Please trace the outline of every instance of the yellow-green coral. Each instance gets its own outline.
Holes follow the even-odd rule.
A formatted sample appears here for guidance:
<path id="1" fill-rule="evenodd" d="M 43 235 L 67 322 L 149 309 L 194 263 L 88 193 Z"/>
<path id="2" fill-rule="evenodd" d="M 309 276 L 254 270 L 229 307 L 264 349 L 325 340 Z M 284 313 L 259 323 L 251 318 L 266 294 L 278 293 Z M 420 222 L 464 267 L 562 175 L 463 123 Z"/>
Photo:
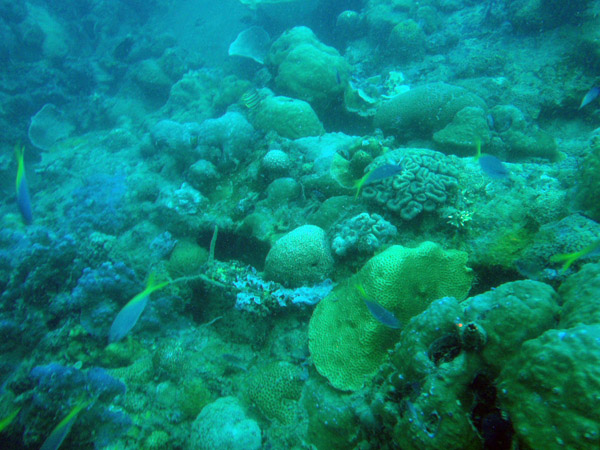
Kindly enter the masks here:
<path id="1" fill-rule="evenodd" d="M 296 416 L 297 401 L 299 400 L 303 385 L 301 368 L 287 362 L 280 361 L 280 362 L 271 363 L 256 370 L 251 376 L 248 384 L 248 388 L 247 392 L 250 399 L 268 419 L 275 419 L 279 421 L 283 424 L 291 424 L 294 420 Z"/>
<path id="2" fill-rule="evenodd" d="M 362 284 L 368 298 L 389 310 L 404 324 L 412 317 L 424 311 L 433 300 L 447 296 L 453 296 L 460 300 L 465 298 L 470 288 L 473 276 L 471 269 L 466 267 L 467 253 L 454 250 L 443 250 L 437 243 L 425 242 L 413 249 L 395 245 L 371 259 L 358 274 L 339 286 L 315 308 L 309 326 L 309 348 L 317 370 L 336 388 L 344 390 L 356 390 L 377 370 L 398 337 L 400 331 L 387 328 L 376 320 L 367 308 L 362 297 L 356 288 L 356 284 Z"/>

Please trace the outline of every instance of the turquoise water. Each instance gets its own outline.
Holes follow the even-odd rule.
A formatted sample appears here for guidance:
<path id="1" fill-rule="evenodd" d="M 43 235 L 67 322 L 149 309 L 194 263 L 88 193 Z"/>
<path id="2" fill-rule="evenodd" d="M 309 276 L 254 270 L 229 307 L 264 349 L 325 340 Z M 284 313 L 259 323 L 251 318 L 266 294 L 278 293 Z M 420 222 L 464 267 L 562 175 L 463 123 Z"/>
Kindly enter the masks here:
<path id="1" fill-rule="evenodd" d="M 95 0 L 52 2 L 0 2 L 0 191 L 0 449 L 363 449 L 591 449 L 600 447 L 600 227 L 599 2 L 539 0 L 221 0 Z"/>

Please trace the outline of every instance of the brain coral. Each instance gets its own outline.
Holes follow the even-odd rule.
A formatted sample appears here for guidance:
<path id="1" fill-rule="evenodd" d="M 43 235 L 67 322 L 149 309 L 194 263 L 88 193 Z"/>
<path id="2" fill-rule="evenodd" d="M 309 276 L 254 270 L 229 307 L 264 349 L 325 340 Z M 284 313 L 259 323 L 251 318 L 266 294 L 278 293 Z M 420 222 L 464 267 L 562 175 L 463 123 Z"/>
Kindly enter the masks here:
<path id="1" fill-rule="evenodd" d="M 361 283 L 368 298 L 393 312 L 403 325 L 412 317 L 424 311 L 433 300 L 450 295 L 460 300 L 465 298 L 470 288 L 473 276 L 470 269 L 466 267 L 467 253 L 454 250 L 443 250 L 437 243 L 425 242 L 416 248 L 408 248 L 396 245 L 370 259 L 357 275 L 339 286 L 315 308 L 309 326 L 309 348 L 317 370 L 336 388 L 344 390 L 355 390 L 361 388 L 363 382 L 377 370 L 391 348 L 397 340 L 399 332 L 385 327 L 372 316 L 355 287 Z"/>
<path id="2" fill-rule="evenodd" d="M 486 104 L 481 98 L 461 87 L 449 85 L 444 83 L 433 83 L 417 87 L 397 96 L 382 104 L 375 116 L 375 126 L 393 134 L 399 138 L 406 139 L 413 137 L 431 138 L 433 133 L 440 130 L 450 123 L 458 112 L 466 107 L 477 107 L 487 110 Z"/>
<path id="3" fill-rule="evenodd" d="M 300 397 L 303 385 L 301 369 L 287 362 L 282 361 L 271 363 L 255 371 L 250 377 L 248 384 L 248 397 L 261 411 L 267 418 L 279 420 L 282 424 L 289 424 L 293 422 L 296 416 L 296 404 Z"/>
<path id="4" fill-rule="evenodd" d="M 328 277 L 333 269 L 333 260 L 325 232 L 319 227 L 312 225 L 304 225 L 293 230 L 278 240 L 268 253 L 265 264 L 265 274 L 267 278 L 292 287 L 297 287 L 309 283 L 316 283 Z"/>
<path id="5" fill-rule="evenodd" d="M 375 160 L 371 168 L 385 164 L 401 164 L 403 169 L 401 173 L 366 186 L 362 191 L 363 198 L 375 203 L 408 221 L 413 219 L 423 211 L 432 212 L 454 198 L 457 186 L 456 169 L 452 164 L 452 160 L 441 153 L 425 149 L 403 149 L 389 152 Z"/>

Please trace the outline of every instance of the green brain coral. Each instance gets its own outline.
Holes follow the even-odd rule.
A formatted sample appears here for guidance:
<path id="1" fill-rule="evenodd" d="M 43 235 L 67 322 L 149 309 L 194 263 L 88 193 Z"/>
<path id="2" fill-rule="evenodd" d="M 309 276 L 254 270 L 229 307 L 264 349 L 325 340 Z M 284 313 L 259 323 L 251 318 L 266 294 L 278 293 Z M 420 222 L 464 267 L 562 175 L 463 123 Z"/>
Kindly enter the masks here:
<path id="1" fill-rule="evenodd" d="M 251 374 L 249 378 L 247 393 L 249 398 L 260 410 L 268 419 L 275 419 L 279 421 L 283 424 L 291 424 L 294 420 L 296 416 L 297 403 L 300 397 L 303 385 L 301 368 L 287 362 L 281 361 L 268 364 L 258 369 Z"/>
<path id="2" fill-rule="evenodd" d="M 379 367 L 385 358 L 388 351 L 398 339 L 399 331 L 385 327 L 371 315 L 356 287 L 361 283 L 368 298 L 392 312 L 404 325 L 412 317 L 424 311 L 433 300 L 447 296 L 453 296 L 460 300 L 464 299 L 469 291 L 473 277 L 471 269 L 466 267 L 467 253 L 454 250 L 443 250 L 437 243 L 425 242 L 416 248 L 393 246 L 372 258 L 357 275 L 339 286 L 315 308 L 309 326 L 309 348 L 316 368 L 335 387 L 342 390 L 357 390 Z"/>

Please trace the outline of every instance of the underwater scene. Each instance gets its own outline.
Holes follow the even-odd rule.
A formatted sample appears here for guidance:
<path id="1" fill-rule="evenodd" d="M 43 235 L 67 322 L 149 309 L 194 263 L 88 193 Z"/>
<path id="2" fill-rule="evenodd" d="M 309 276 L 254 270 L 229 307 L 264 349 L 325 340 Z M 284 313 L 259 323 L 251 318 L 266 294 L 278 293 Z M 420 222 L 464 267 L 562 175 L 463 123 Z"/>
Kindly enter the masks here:
<path id="1" fill-rule="evenodd" d="M 0 0 L 0 450 L 110 449 L 175 450 L 541 450 L 600 449 L 600 0 Z"/>

